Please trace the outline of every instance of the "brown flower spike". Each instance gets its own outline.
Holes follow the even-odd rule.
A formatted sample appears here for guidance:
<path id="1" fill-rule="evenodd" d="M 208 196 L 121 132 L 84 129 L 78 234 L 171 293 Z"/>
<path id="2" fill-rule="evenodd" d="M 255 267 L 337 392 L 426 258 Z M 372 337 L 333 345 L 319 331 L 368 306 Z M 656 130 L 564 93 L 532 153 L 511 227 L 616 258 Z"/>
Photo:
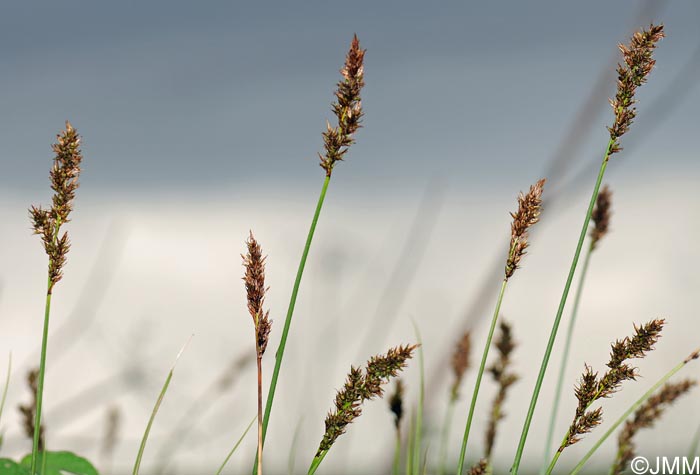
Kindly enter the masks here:
<path id="1" fill-rule="evenodd" d="M 361 119 L 363 115 L 361 100 L 361 90 L 364 85 L 364 68 L 363 61 L 366 50 L 361 49 L 356 34 L 352 41 L 351 46 L 347 54 L 344 66 L 340 71 L 343 78 L 338 84 L 335 94 L 337 102 L 332 103 L 333 111 L 337 118 L 337 126 L 333 127 L 327 122 L 327 129 L 323 134 L 325 154 L 319 155 L 321 167 L 326 171 L 326 175 L 330 177 L 336 162 L 341 161 L 349 148 L 354 142 L 353 134 L 361 127 Z"/>
<path id="2" fill-rule="evenodd" d="M 608 127 L 611 143 L 608 156 L 623 150 L 618 140 L 628 131 L 636 115 L 635 101 L 634 96 L 637 88 L 646 82 L 647 77 L 655 65 L 653 54 L 656 45 L 664 36 L 663 25 L 655 25 L 651 24 L 648 30 L 636 31 L 628 45 L 618 44 L 619 49 L 623 56 L 624 64 L 618 64 L 617 70 L 618 76 L 616 97 L 609 101 L 615 115 L 614 125 Z"/>
<path id="3" fill-rule="evenodd" d="M 631 337 L 627 337 L 612 344 L 610 358 L 607 364 L 608 369 L 601 378 L 587 365 L 575 392 L 578 402 L 574 418 L 564 441 L 557 451 L 562 452 L 565 448 L 578 442 L 582 435 L 589 432 L 602 421 L 602 409 L 589 410 L 590 406 L 599 399 L 610 397 L 619 390 L 623 382 L 629 380 L 636 380 L 638 374 L 636 369 L 626 363 L 629 359 L 646 357 L 646 353 L 654 349 L 666 321 L 662 319 L 657 319 L 640 326 L 634 326 L 635 334 Z"/>
<path id="4" fill-rule="evenodd" d="M 69 222 L 69 216 L 72 210 L 76 191 L 79 185 L 78 180 L 81 169 L 82 154 L 80 148 L 81 138 L 76 131 L 67 120 L 65 131 L 57 136 L 57 143 L 53 144 L 52 148 L 55 155 L 53 165 L 50 174 L 51 187 L 54 191 L 51 209 L 32 206 L 29 211 L 35 234 L 41 235 L 44 247 L 49 259 L 49 282 L 48 293 L 51 294 L 54 286 L 62 277 L 62 270 L 66 262 L 66 256 L 70 248 L 70 244 L 67 233 L 60 234 L 60 229 L 63 224 Z"/>
<path id="5" fill-rule="evenodd" d="M 245 269 L 244 281 L 247 294 L 248 310 L 253 319 L 256 337 L 256 351 L 259 357 L 263 355 L 267 346 L 271 329 L 271 322 L 269 319 L 269 310 L 265 311 L 263 307 L 266 293 L 268 289 L 265 285 L 265 257 L 263 257 L 261 248 L 251 232 L 246 243 L 248 251 L 247 255 L 242 256 Z"/>
<path id="6" fill-rule="evenodd" d="M 608 233 L 612 211 L 611 210 L 611 205 L 612 193 L 609 187 L 606 184 L 601 190 L 597 197 L 596 204 L 591 216 L 594 226 L 590 233 L 591 241 L 591 249 L 595 249 L 599 241 Z"/>
<path id="7" fill-rule="evenodd" d="M 618 449 L 617 456 L 610 473 L 614 475 L 620 474 L 624 471 L 631 460 L 635 457 L 636 449 L 633 438 L 642 429 L 653 427 L 656 421 L 662 416 L 664 411 L 680 397 L 688 392 L 697 385 L 697 382 L 692 380 L 684 380 L 677 383 L 667 383 L 655 394 L 646 401 L 635 413 L 633 417 L 627 421 L 623 430 L 618 437 Z"/>
<path id="8" fill-rule="evenodd" d="M 486 446 L 484 458 L 489 461 L 491 458 L 496 438 L 498 424 L 506 416 L 503 412 L 503 407 L 510 387 L 518 381 L 518 375 L 511 371 L 512 360 L 511 355 L 516 346 L 512 336 L 512 330 L 511 325 L 501 320 L 500 327 L 500 335 L 495 344 L 498 351 L 498 360 L 488 369 L 498 386 L 498 392 L 492 404 L 492 408 L 486 433 Z"/>
<path id="9" fill-rule="evenodd" d="M 470 331 L 466 331 L 459 340 L 456 346 L 452 357 L 451 364 L 455 379 L 451 389 L 451 397 L 454 401 L 459 397 L 459 388 L 465 373 L 470 364 L 471 340 L 471 336 Z"/>
<path id="10" fill-rule="evenodd" d="M 535 184 L 531 186 L 527 194 L 520 193 L 518 200 L 518 211 L 511 214 L 513 221 L 511 225 L 511 237 L 509 254 L 505 269 L 505 276 L 508 280 L 517 269 L 528 245 L 528 229 L 539 221 L 541 209 L 543 187 L 546 181 L 544 177 Z"/>
<path id="11" fill-rule="evenodd" d="M 38 369 L 33 369 L 28 372 L 26 381 L 32 395 L 31 403 L 24 405 L 20 405 L 18 408 L 22 416 L 23 426 L 26 436 L 31 439 L 33 438 L 35 429 L 35 419 L 37 407 L 37 382 L 39 373 Z M 42 424 L 39 431 L 39 446 L 40 450 L 43 450 L 45 437 L 45 426 Z"/>
<path id="12" fill-rule="evenodd" d="M 399 431 L 401 422 L 404 414 L 403 405 L 403 401 L 405 389 L 402 379 L 397 379 L 395 386 L 395 390 L 389 399 L 389 406 L 390 410 L 394 415 L 394 422 L 396 430 Z"/>
<path id="13" fill-rule="evenodd" d="M 416 345 L 392 347 L 386 354 L 372 357 L 368 362 L 364 370 L 352 366 L 343 388 L 337 392 L 334 404 L 335 408 L 327 415 L 325 422 L 325 432 L 317 451 L 316 457 L 329 450 L 339 436 L 345 433 L 346 427 L 362 414 L 361 406 L 366 400 L 370 400 L 383 395 L 383 386 L 389 379 L 397 376 L 399 371 L 406 367 L 407 362 L 413 355 Z"/>

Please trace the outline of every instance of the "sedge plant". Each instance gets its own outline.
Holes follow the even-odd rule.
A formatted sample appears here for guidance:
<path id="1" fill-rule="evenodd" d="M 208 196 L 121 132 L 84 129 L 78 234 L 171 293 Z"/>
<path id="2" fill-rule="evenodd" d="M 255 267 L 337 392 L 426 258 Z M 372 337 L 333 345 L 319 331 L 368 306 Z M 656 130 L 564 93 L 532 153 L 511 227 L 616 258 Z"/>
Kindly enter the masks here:
<path id="1" fill-rule="evenodd" d="M 537 403 L 552 352 L 567 299 L 602 182 L 611 156 L 621 151 L 620 139 L 629 129 L 636 115 L 635 100 L 635 93 L 638 87 L 644 84 L 655 63 L 653 53 L 657 44 L 664 36 L 663 26 L 651 24 L 649 28 L 634 33 L 628 46 L 619 45 L 624 64 L 619 64 L 617 70 L 618 76 L 616 97 L 610 101 L 614 112 L 614 121 L 612 126 L 608 127 L 609 138 L 587 210 L 564 288 L 548 340 L 521 433 L 520 438 L 511 469 L 512 475 L 517 475 Z"/>
<path id="2" fill-rule="evenodd" d="M 52 147 L 54 154 L 54 162 L 50 172 L 51 187 L 54 192 L 51 207 L 47 209 L 32 206 L 29 211 L 34 233 L 41 236 L 44 248 L 49 260 L 40 360 L 36 388 L 36 409 L 33 427 L 34 428 L 31 463 L 31 473 L 35 474 L 38 461 L 44 386 L 46 367 L 51 301 L 55 285 L 61 280 L 70 245 L 67 231 L 61 234 L 62 226 L 69 222 L 79 178 L 82 160 L 81 139 L 77 132 L 67 120 L 64 129 L 57 137 L 57 141 Z"/>
<path id="3" fill-rule="evenodd" d="M 332 105 L 332 109 L 337 119 L 337 125 L 331 126 L 329 122 L 323 135 L 324 145 L 324 154 L 319 154 L 320 165 L 325 171 L 325 176 L 297 271 L 275 359 L 275 363 L 267 396 L 262 428 L 262 443 L 264 444 L 288 336 L 299 290 L 306 263 L 317 224 L 335 165 L 344 158 L 349 148 L 354 142 L 354 135 L 360 127 L 363 114 L 361 99 L 361 91 L 364 85 L 364 60 L 365 50 L 361 49 L 359 41 L 355 34 L 341 71 L 343 79 L 337 84 L 336 101 Z M 253 473 L 257 472 L 258 459 L 256 455 Z"/>
<path id="4" fill-rule="evenodd" d="M 529 245 L 528 238 L 528 229 L 538 222 L 540 217 L 543 187 L 546 179 L 541 179 L 535 184 L 531 186 L 527 194 L 520 193 L 518 200 L 518 211 L 511 214 L 513 220 L 511 226 L 511 238 L 509 250 L 506 262 L 504 275 L 484 348 L 470 405 L 467 420 L 464 431 L 457 469 L 457 475 L 461 475 L 463 471 L 467 445 L 481 383 L 486 367 L 486 363 L 498 320 L 501 306 L 509 280 L 520 266 L 521 259 L 525 254 Z"/>

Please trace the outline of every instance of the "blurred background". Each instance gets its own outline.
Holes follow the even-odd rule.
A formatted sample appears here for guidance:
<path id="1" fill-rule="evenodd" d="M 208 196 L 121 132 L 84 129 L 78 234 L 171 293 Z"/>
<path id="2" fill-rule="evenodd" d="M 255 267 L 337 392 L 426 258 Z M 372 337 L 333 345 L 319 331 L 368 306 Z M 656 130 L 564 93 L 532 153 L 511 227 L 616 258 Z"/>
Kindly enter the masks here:
<path id="1" fill-rule="evenodd" d="M 84 138 L 84 169 L 69 234 L 73 243 L 63 281 L 55 288 L 44 413 L 49 449 L 71 449 L 95 460 L 104 473 L 128 473 L 159 389 L 181 345 L 195 334 L 178 365 L 146 450 L 143 473 L 187 474 L 214 471 L 254 416 L 256 399 L 252 322 L 246 310 L 240 257 L 248 231 L 253 230 L 268 257 L 269 306 L 274 324 L 264 367 L 266 389 L 296 269 L 323 177 L 317 157 L 339 69 L 354 32 L 367 50 L 363 102 L 366 118 L 346 161 L 336 167 L 302 284 L 270 424 L 265 455 L 269 473 L 305 473 L 324 431 L 323 420 L 350 367 L 396 344 L 416 341 L 412 320 L 422 332 L 426 368 L 428 460 L 433 467 L 451 378 L 448 360 L 461 332 L 472 328 L 475 360 L 480 354 L 502 272 L 517 193 L 547 176 L 543 217 L 533 232 L 530 251 L 510 284 L 502 310 L 515 329 L 518 382 L 511 391 L 494 453 L 497 472 L 510 466 L 541 359 L 612 119 L 607 99 L 615 93 L 616 44 L 652 20 L 665 23 L 667 36 L 656 53 L 657 67 L 638 95 L 638 117 L 610 164 L 606 181 L 614 191 L 612 231 L 592 258 L 560 416 L 560 433 L 565 433 L 576 403 L 572 389 L 586 362 L 600 369 L 607 360 L 610 341 L 632 333 L 632 324 L 664 316 L 669 323 L 656 351 L 638 365 L 643 377 L 603 404 L 610 423 L 657 379 L 700 344 L 697 308 L 700 215 L 699 152 L 700 3 L 694 0 L 551 2 L 194 2 L 41 0 L 0 5 L 0 58 L 3 70 L 0 97 L 0 217 L 3 233 L 0 260 L 0 367 L 12 351 L 13 372 L 2 424 L 2 456 L 18 457 L 31 449 L 16 407 L 31 400 L 25 374 L 38 363 L 47 263 L 39 238 L 32 236 L 26 208 L 49 201 L 50 146 L 68 118 Z M 386 401 L 372 401 L 329 454 L 320 470 L 339 474 L 389 472 L 395 433 Z M 641 455 L 684 455 L 700 422 L 698 391 L 670 410 L 656 429 L 639 435 Z M 555 352 L 525 453 L 524 466 L 535 470 L 541 462 L 559 355 Z M 480 455 L 490 399 L 497 388 L 489 381 L 483 385 L 469 452 Z M 449 458 L 456 460 L 475 371 L 469 371 L 455 415 Z M 253 430 L 223 473 L 247 473 L 255 453 Z M 562 456 L 562 470 L 578 461 L 602 432 L 602 428 Z M 408 409 L 416 403 L 420 374 L 415 360 L 405 373 Z M 614 440 L 598 453 L 597 466 L 607 466 L 614 456 Z M 111 420 L 117 420 L 115 451 L 104 447 Z M 689 365 L 685 375 L 698 376 L 698 367 Z"/>

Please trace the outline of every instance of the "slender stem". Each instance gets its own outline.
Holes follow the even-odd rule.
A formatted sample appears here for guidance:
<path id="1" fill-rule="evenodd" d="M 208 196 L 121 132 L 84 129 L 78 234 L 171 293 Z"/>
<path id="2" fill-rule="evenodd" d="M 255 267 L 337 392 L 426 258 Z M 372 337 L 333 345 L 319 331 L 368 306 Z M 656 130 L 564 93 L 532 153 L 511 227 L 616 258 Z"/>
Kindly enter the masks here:
<path id="1" fill-rule="evenodd" d="M 0 401 L 0 420 L 1 420 L 4 407 L 9 386 L 11 376 L 12 364 L 12 354 L 10 351 L 9 355 L 7 373 L 6 379 L 3 391 L 2 397 Z"/>
<path id="2" fill-rule="evenodd" d="M 234 453 L 242 442 L 249 431 L 251 429 L 257 418 L 256 415 L 251 421 L 245 430 L 227 456 L 217 471 L 215 475 L 220 475 L 226 465 Z"/>
<path id="3" fill-rule="evenodd" d="M 257 359 L 257 379 L 258 425 L 258 438 L 257 457 L 258 461 L 257 474 L 262 475 L 262 460 L 263 442 L 262 429 L 263 413 L 262 390 L 262 355 L 258 352 Z"/>
<path id="4" fill-rule="evenodd" d="M 532 396 L 518 446 L 511 470 L 511 475 L 517 475 L 528 434 L 548 365 L 570 289 L 591 218 L 596 202 L 612 148 L 615 142 L 611 139 L 608 143 L 592 194 L 569 272 L 549 338 Z"/>
<path id="5" fill-rule="evenodd" d="M 698 452 L 698 448 L 700 447 L 700 426 L 699 426 L 695 433 L 691 443 L 690 449 L 688 457 L 690 459 L 694 458 Z"/>
<path id="6" fill-rule="evenodd" d="M 41 351 L 39 371 L 37 384 L 36 405 L 36 410 L 34 422 L 34 427 L 31 470 L 32 474 L 36 473 L 37 461 L 41 431 L 41 421 L 45 371 L 46 367 L 46 360 L 48 340 L 49 326 L 52 291 L 52 283 L 50 277 L 48 279 L 48 288 L 46 296 Z"/>
<path id="7" fill-rule="evenodd" d="M 581 272 L 574 300 L 571 317 L 567 330 L 566 338 L 561 360 L 552 409 L 550 417 L 550 422 L 545 445 L 545 450 L 543 464 L 543 472 L 546 471 L 547 464 L 554 435 L 564 382 L 571 346 L 573 339 L 573 334 L 578 313 L 581 298 L 593 248 L 593 243 L 591 242 L 583 261 Z"/>
<path id="8" fill-rule="evenodd" d="M 422 427 L 424 403 L 425 396 L 424 391 L 424 357 L 423 353 L 422 340 L 417 324 L 413 321 L 414 329 L 418 345 L 420 376 L 419 398 L 416 419 L 415 432 L 414 437 L 415 437 L 413 457 L 413 474 L 418 475 L 420 468 L 420 461 L 422 446 Z"/>
<path id="9" fill-rule="evenodd" d="M 692 360 L 697 358 L 697 356 L 694 358 L 691 356 L 674 367 L 660 379 L 620 417 L 615 422 L 578 463 L 569 475 L 576 475 L 584 466 L 591 457 L 598 449 L 617 428 L 635 411 L 665 383 L 678 372 L 688 363 Z"/>
<path id="10" fill-rule="evenodd" d="M 447 449 L 453 416 L 456 403 L 456 397 L 451 393 L 445 414 L 442 433 L 438 475 L 444 475 L 446 470 L 447 458 Z"/>
<path id="11" fill-rule="evenodd" d="M 486 342 L 481 361 L 471 401 L 467 422 L 465 428 L 458 464 L 457 475 L 461 475 L 463 472 L 466 449 L 470 430 L 474 414 L 481 382 L 485 369 L 487 359 L 494 333 L 497 323 L 500 309 L 507 285 L 508 279 L 504 278 L 501 286 Z"/>
<path id="12" fill-rule="evenodd" d="M 267 397 L 262 429 L 262 435 L 263 445 L 265 440 L 274 398 L 289 331 L 298 293 L 306 262 L 319 217 L 330 181 L 330 176 L 326 176 L 320 193 L 315 211 L 307 237 L 305 245 L 298 268 L 280 341 L 275 357 L 275 364 L 269 388 Z M 256 456 L 253 473 L 257 473 L 258 457 Z"/>
<path id="13" fill-rule="evenodd" d="M 139 447 L 133 470 L 133 475 L 138 475 L 142 459 L 150 432 L 152 426 L 161 404 L 164 398 L 172 378 L 176 364 L 192 337 L 191 335 L 188 340 L 180 350 L 169 372 L 160 392 L 150 416 Z"/>
<path id="14" fill-rule="evenodd" d="M 392 475 L 399 475 L 400 467 L 401 445 L 401 432 L 397 427 L 396 431 L 396 439 L 395 444 L 394 457 L 392 469 Z"/>

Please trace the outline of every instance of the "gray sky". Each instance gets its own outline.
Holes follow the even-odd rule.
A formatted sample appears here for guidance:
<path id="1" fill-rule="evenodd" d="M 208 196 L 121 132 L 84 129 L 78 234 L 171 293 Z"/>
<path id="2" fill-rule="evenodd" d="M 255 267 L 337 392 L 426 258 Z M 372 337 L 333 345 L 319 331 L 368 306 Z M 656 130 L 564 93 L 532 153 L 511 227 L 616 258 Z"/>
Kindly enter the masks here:
<path id="1" fill-rule="evenodd" d="M 84 193 L 125 190 L 226 188 L 253 181 L 290 187 L 317 181 L 316 156 L 341 62 L 353 32 L 357 32 L 367 52 L 364 128 L 342 171 L 346 180 L 395 186 L 424 180 L 424 176 L 449 173 L 454 183 L 503 183 L 523 175 L 535 177 L 551 154 L 602 70 L 637 22 L 634 18 L 640 2 L 408 2 L 353 2 L 351 6 L 337 2 L 94 2 L 69 0 L 65 2 L 6 2 L 0 10 L 0 57 L 3 71 L 0 128 L 3 189 L 45 185 L 50 142 L 68 117 L 85 137 Z M 699 44 L 699 2 L 687 0 L 656 7 L 656 18 L 666 23 L 668 34 L 658 53 L 659 67 L 640 95 L 639 127 L 654 129 L 654 140 L 645 141 L 634 169 L 644 172 L 663 154 L 663 164 L 695 170 L 697 115 L 700 90 L 692 89 L 659 127 L 644 108 L 667 89 Z M 604 104 L 582 151 L 592 156 L 600 153 L 610 115 Z M 614 71 L 610 71 L 609 87 L 601 101 L 614 92 Z M 638 142 L 634 128 L 624 142 Z"/>

